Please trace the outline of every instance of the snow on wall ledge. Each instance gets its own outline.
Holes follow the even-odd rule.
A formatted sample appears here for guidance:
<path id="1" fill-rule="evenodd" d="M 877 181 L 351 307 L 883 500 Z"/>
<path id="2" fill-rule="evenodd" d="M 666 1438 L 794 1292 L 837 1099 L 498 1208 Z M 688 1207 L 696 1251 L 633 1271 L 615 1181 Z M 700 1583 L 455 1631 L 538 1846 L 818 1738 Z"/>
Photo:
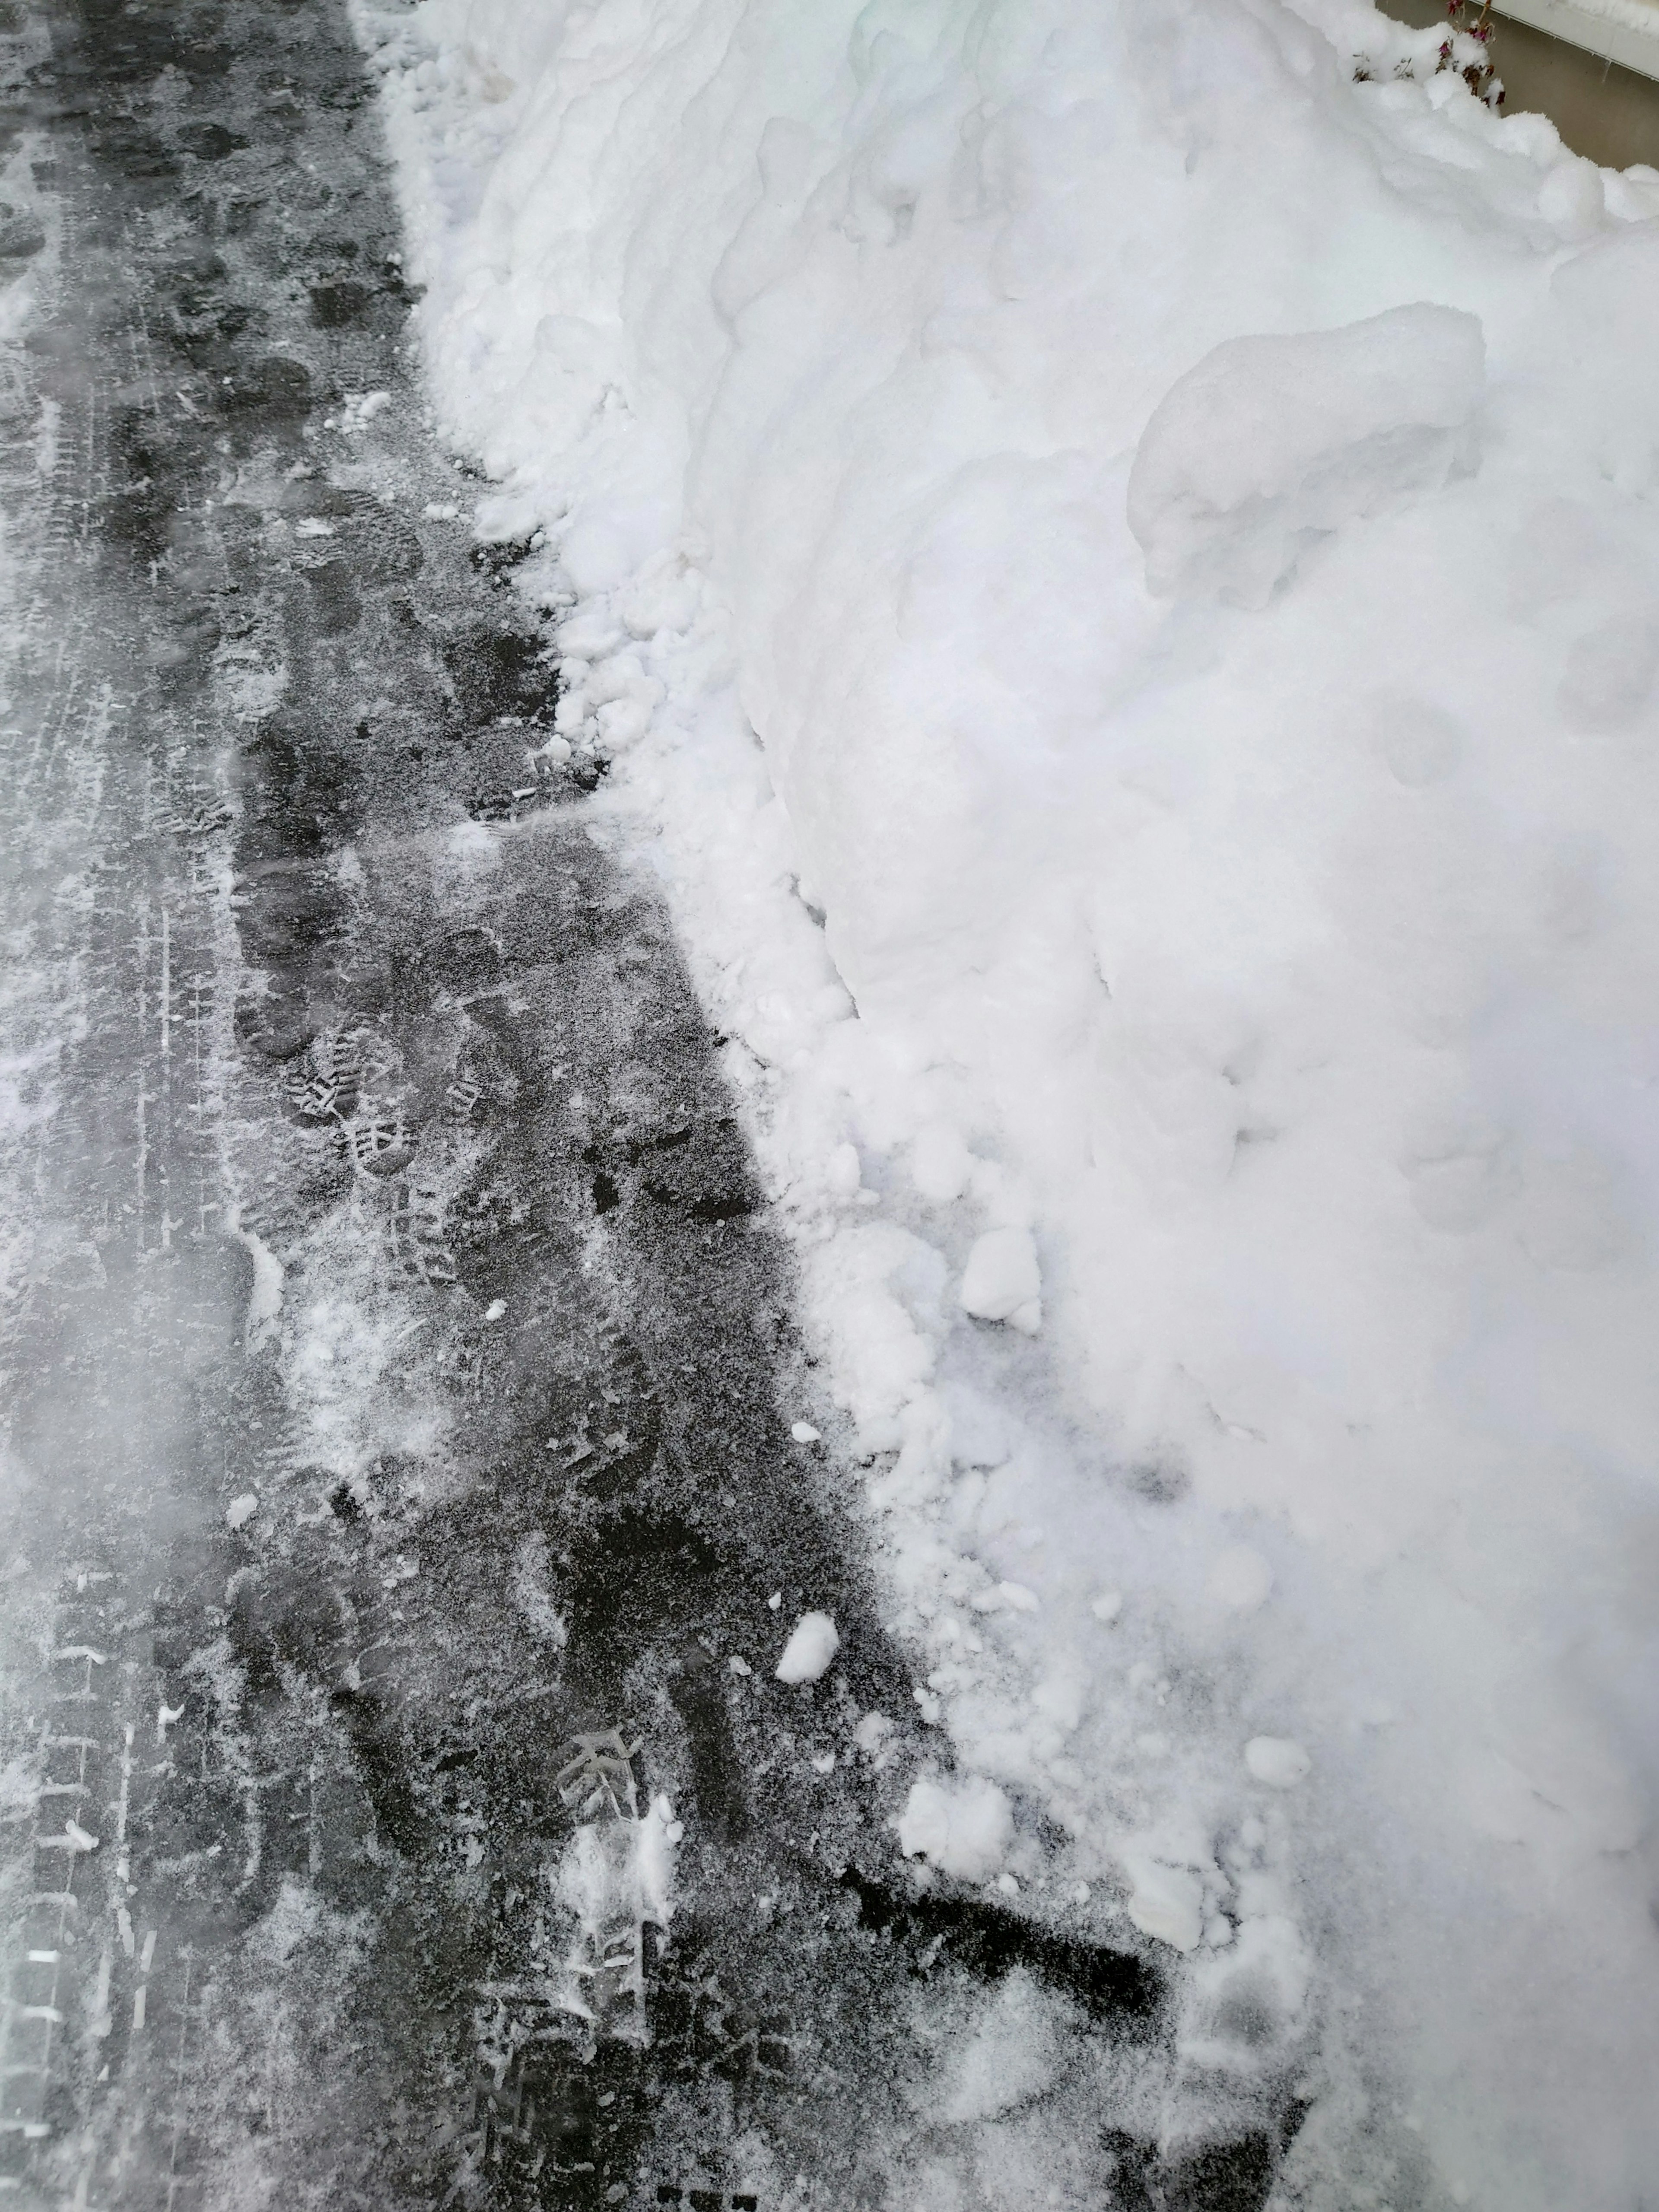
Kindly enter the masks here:
<path id="1" fill-rule="evenodd" d="M 1659 1079 L 1659 174 L 1596 171 L 1536 117 L 1494 118 L 1431 64 L 1436 41 L 1346 0 L 422 0 L 360 17 L 380 62 L 441 419 L 495 480 L 478 526 L 548 533 L 526 582 L 563 613 L 563 738 L 615 757 L 604 813 L 660 870 L 803 1259 L 849 1443 L 866 1453 L 894 1602 L 960 1768 L 1057 1820 L 1094 1902 L 1188 1958 L 1204 2065 L 1223 1984 L 1253 1976 L 1279 2054 L 1313 2051 L 1334 2108 L 1346 2006 L 1365 2008 L 1347 2120 L 1304 2130 L 1302 2202 L 1385 2201 L 1403 2127 L 1429 2160 L 1421 2202 L 1627 2212 L 1659 2159 L 1644 2088 L 1655 2066 L 1651 1594 Z M 1019 1819 L 997 1841 L 1007 1880 L 1048 1878 Z"/>

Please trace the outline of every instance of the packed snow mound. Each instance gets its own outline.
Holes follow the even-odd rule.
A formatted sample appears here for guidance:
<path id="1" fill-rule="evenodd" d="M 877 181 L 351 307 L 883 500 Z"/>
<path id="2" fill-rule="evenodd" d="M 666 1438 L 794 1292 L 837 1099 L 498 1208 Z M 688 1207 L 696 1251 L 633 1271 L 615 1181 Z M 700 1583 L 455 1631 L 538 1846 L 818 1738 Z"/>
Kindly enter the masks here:
<path id="1" fill-rule="evenodd" d="M 1012 1809 L 1005 1791 L 984 1778 L 969 1776 L 952 1782 L 924 1778 L 913 1784 L 898 1823 L 899 1844 L 907 1856 L 923 1857 L 945 1875 L 972 1883 L 987 1880 L 1002 1867 L 1013 1836 Z"/>
<path id="2" fill-rule="evenodd" d="M 1162 596 L 1213 592 L 1243 606 L 1260 606 L 1294 568 L 1301 550 L 1315 537 L 1443 486 L 1452 473 L 1473 468 L 1476 452 L 1474 416 L 1484 386 L 1485 345 L 1479 318 L 1456 309 L 1417 302 L 1332 331 L 1227 339 L 1178 380 L 1154 410 L 1138 447 L 1127 487 L 1127 520 L 1146 555 L 1148 588 Z"/>

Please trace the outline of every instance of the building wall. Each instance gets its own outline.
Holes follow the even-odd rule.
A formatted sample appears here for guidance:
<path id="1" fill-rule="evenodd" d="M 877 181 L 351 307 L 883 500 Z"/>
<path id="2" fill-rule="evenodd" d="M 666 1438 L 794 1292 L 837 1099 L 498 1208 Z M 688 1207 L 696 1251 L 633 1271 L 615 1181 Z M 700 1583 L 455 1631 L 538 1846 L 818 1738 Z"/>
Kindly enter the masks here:
<path id="1" fill-rule="evenodd" d="M 1639 163 L 1659 167 L 1659 82 L 1510 18 L 1497 16 L 1492 53 L 1505 89 L 1505 112 L 1542 112 L 1555 123 L 1567 145 L 1599 163 L 1620 168 Z M 1443 0 L 1387 0 L 1385 12 L 1417 27 L 1444 21 Z"/>

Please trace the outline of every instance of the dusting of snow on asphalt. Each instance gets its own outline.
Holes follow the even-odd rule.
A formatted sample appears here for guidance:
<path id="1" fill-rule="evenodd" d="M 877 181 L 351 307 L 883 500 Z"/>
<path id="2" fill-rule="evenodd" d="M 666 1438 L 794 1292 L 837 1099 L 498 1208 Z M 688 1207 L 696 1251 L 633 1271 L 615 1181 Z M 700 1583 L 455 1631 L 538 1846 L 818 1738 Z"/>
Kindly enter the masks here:
<path id="1" fill-rule="evenodd" d="M 940 1771 L 912 1787 L 899 1839 L 924 1872 L 979 1883 L 1065 1878 L 1081 1925 L 1152 1938 L 1186 1976 L 1179 2063 L 1194 2084 L 1297 2065 L 1310 2107 L 1274 2203 L 1632 2212 L 1659 2166 L 1653 1875 L 1659 1025 L 1659 173 L 1598 171 L 1536 116 L 1496 117 L 1431 64 L 1437 41 L 1345 0 L 982 0 L 367 2 L 439 428 L 489 473 L 471 527 L 537 545 L 517 578 L 561 623 L 559 743 L 611 763 L 595 819 L 657 870 L 798 1261 L 826 1396 L 793 1435 L 860 1468 L 890 1621 L 915 1656 Z M 948 2119 L 1041 2095 L 1054 2001 L 1010 1975 L 954 2045 Z M 776 1671 L 821 1674 L 805 1617 Z"/>

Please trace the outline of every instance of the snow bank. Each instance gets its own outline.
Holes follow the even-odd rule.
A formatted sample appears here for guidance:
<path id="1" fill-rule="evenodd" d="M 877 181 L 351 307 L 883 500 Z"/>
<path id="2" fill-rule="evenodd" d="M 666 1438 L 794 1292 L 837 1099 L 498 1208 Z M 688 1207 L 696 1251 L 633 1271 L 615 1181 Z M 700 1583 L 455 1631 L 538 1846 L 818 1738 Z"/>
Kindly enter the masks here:
<path id="1" fill-rule="evenodd" d="M 832 1448 L 867 1455 L 890 1607 L 957 1765 L 1011 1804 L 1010 1877 L 1188 1962 L 1194 2079 L 1300 2064 L 1317 2096 L 1285 2185 L 1318 2205 L 1417 2194 L 1527 2212 L 1627 2208 L 1658 2163 L 1650 1853 L 1653 1628 L 1639 1570 L 1656 1524 L 1659 817 L 1659 381 L 1653 377 L 1659 177 L 1598 172 L 1537 117 L 1495 118 L 1432 65 L 1437 42 L 1347 0 L 428 0 L 363 23 L 380 53 L 440 418 L 493 478 L 476 526 L 545 538 L 520 575 L 561 616 L 563 741 L 614 763 L 597 816 L 659 873 L 801 1261 L 836 1407 L 811 1409 Z"/>

